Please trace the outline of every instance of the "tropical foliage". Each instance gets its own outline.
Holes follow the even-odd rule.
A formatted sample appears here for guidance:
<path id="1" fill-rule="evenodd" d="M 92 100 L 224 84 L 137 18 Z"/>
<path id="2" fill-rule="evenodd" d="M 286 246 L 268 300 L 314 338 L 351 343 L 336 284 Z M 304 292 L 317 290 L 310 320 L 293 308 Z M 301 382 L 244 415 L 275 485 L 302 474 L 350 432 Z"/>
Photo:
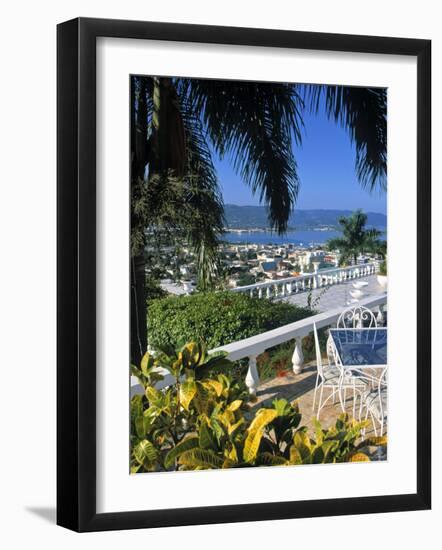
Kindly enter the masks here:
<path id="1" fill-rule="evenodd" d="M 372 253 L 379 254 L 384 256 L 386 252 L 386 241 L 381 240 L 382 232 L 374 228 L 366 229 L 367 215 L 361 210 L 356 210 L 350 217 L 340 217 L 339 222 L 341 227 L 342 237 L 338 237 L 327 241 L 327 245 L 330 250 L 340 250 L 340 264 L 347 264 L 351 258 L 356 265 L 358 256 L 365 253 Z"/>
<path id="2" fill-rule="evenodd" d="M 235 293 L 226 291 L 214 293 L 199 293 L 187 296 L 171 296 L 163 299 L 153 300 L 148 304 L 148 321 L 149 343 L 154 349 L 179 342 L 190 341 L 194 339 L 202 340 L 210 349 L 261 333 L 304 318 L 312 315 L 312 311 L 308 309 L 282 302 L 274 302 L 251 297 L 243 293 Z"/>
<path id="3" fill-rule="evenodd" d="M 229 376 L 230 363 L 223 354 L 209 356 L 202 345 L 192 342 L 177 350 L 170 347 L 162 350 L 154 357 L 148 353 L 143 358 L 139 367 L 132 366 L 132 371 L 144 388 L 144 394 L 134 396 L 131 401 L 131 473 L 141 472 L 230 468 L 270 465 L 275 466 L 371 460 L 364 450 L 368 445 L 386 445 L 386 438 L 371 438 L 369 442 L 359 440 L 364 423 L 358 423 L 344 415 L 337 420 L 335 426 L 326 430 L 316 421 L 314 436 L 309 435 L 306 427 L 301 425 L 302 417 L 297 404 L 278 399 L 269 407 L 259 409 L 256 413 L 251 412 L 249 398 L 244 386 Z M 175 383 L 160 391 L 154 387 L 162 378 L 161 369 L 174 377 Z M 225 370 L 222 374 L 210 378 L 206 375 L 214 369 Z"/>

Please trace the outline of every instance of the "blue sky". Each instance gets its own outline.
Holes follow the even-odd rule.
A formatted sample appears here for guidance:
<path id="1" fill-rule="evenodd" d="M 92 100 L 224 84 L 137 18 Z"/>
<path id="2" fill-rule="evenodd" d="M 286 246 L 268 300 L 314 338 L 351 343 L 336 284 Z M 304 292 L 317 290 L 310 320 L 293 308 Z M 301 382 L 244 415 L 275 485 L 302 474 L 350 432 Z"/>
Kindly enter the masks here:
<path id="1" fill-rule="evenodd" d="M 305 126 L 302 146 L 294 148 L 301 184 L 296 209 L 347 209 L 354 210 L 361 207 L 364 211 L 378 212 L 386 214 L 386 193 L 375 192 L 371 194 L 360 185 L 356 177 L 354 168 L 355 154 L 354 148 L 351 144 L 347 132 L 338 125 L 328 120 L 322 110 L 316 115 L 305 114 L 304 118 Z M 216 159 L 215 163 L 225 203 L 229 203 L 241 205 L 256 205 L 260 204 L 257 196 L 253 196 L 250 190 L 235 173 L 228 159 L 222 160 Z"/>

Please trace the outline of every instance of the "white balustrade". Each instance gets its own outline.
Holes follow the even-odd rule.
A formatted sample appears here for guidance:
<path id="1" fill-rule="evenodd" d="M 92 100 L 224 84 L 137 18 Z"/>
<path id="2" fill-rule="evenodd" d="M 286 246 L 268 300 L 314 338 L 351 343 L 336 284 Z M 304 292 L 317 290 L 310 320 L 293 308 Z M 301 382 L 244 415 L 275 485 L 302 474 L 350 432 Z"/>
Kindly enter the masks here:
<path id="1" fill-rule="evenodd" d="M 339 316 L 348 307 L 339 307 L 283 326 L 212 350 L 208 353 L 223 351 L 227 353 L 227 358 L 233 361 L 244 359 L 248 359 L 248 369 L 245 382 L 251 394 L 255 394 L 259 386 L 259 374 L 256 360 L 258 356 L 273 347 L 294 340 L 295 346 L 292 358 L 292 367 L 295 374 L 302 373 L 304 358 L 302 348 L 302 340 L 312 332 L 314 322 L 318 329 L 328 327 L 335 324 Z M 362 299 L 357 304 L 378 312 L 376 320 L 384 322 L 384 311 L 387 301 L 387 293 Z M 134 376 L 131 380 L 131 395 L 143 393 L 143 389 Z M 168 375 L 167 380 L 160 383 L 160 389 L 175 382 L 173 377 Z"/>
<path id="2" fill-rule="evenodd" d="M 298 276 L 258 283 L 251 285 L 243 286 L 230 289 L 233 292 L 245 292 L 252 296 L 264 297 L 268 298 L 282 296 L 340 283 L 345 281 L 372 275 L 376 273 L 377 269 L 375 262 L 355 267 L 336 268 L 304 274 Z"/>

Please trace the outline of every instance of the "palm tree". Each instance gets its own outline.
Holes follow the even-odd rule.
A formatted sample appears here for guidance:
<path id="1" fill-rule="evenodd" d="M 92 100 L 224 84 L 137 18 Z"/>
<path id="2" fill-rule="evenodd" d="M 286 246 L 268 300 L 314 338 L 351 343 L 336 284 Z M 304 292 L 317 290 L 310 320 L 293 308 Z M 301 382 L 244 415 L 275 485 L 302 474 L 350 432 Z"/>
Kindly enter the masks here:
<path id="1" fill-rule="evenodd" d="M 382 232 L 376 229 L 366 229 L 367 215 L 360 210 L 356 210 L 350 217 L 340 217 L 338 221 L 342 229 L 343 236 L 327 241 L 327 247 L 331 250 L 339 250 L 341 254 L 340 263 L 345 264 L 351 258 L 356 265 L 358 255 L 369 252 L 385 255 L 386 247 L 386 242 L 380 240 Z"/>
<path id="2" fill-rule="evenodd" d="M 301 143 L 304 111 L 309 100 L 311 110 L 325 105 L 327 114 L 345 126 L 356 145 L 356 170 L 361 183 L 371 188 L 385 188 L 386 168 L 386 92 L 371 89 L 342 87 L 303 87 L 292 84 L 205 80 L 179 78 L 131 77 L 131 136 L 131 197 L 132 201 L 131 228 L 131 356 L 137 363 L 147 344 L 146 326 L 145 273 L 144 248 L 149 237 L 157 230 L 174 238 L 179 236 L 193 247 L 196 254 L 200 288 L 211 288 L 217 271 L 217 251 L 224 224 L 222 201 L 211 152 L 230 159 L 236 172 L 267 207 L 270 227 L 280 234 L 286 231 L 289 217 L 296 202 L 300 183 L 292 145 Z"/>

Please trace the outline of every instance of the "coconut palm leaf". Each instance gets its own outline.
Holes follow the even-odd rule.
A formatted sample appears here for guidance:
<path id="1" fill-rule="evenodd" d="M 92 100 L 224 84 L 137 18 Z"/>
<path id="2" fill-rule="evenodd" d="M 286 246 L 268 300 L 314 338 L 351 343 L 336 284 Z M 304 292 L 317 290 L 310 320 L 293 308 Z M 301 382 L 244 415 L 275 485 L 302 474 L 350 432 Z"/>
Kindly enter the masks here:
<path id="1" fill-rule="evenodd" d="M 186 187 L 186 205 L 188 205 L 185 218 L 187 239 L 196 253 L 199 287 L 204 290 L 212 287 L 219 269 L 219 258 L 218 253 L 219 239 L 222 234 L 225 223 L 223 203 L 214 166 L 209 148 L 206 140 L 201 121 L 191 108 L 190 104 L 184 96 L 181 100 L 181 109 L 187 142 L 187 160 L 185 181 Z"/>
<path id="2" fill-rule="evenodd" d="M 207 134 L 217 153 L 222 157 L 228 155 L 231 159 L 235 170 L 258 196 L 260 201 L 267 205 L 270 225 L 279 233 L 283 233 L 287 228 L 288 219 L 296 201 L 299 187 L 299 178 L 297 172 L 297 166 L 292 150 L 292 142 L 300 143 L 303 123 L 301 113 L 303 102 L 295 87 L 288 84 L 201 80 L 182 80 L 180 91 L 190 102 L 194 111 L 200 114 Z"/>
<path id="3" fill-rule="evenodd" d="M 306 94 L 311 110 L 316 112 L 324 105 L 328 117 L 338 123 L 347 130 L 356 148 L 356 172 L 362 185 L 372 191 L 376 189 L 386 190 L 387 174 L 387 93 L 385 88 L 373 88 L 323 85 L 325 86 L 310 85 L 306 87 Z"/>
<path id="4" fill-rule="evenodd" d="M 218 249 L 219 237 L 222 233 L 224 224 L 223 207 L 216 175 L 209 149 L 207 145 L 200 120 L 191 110 L 186 100 L 181 101 L 171 90 L 172 84 L 166 96 L 174 105 L 168 110 L 176 127 L 183 128 L 185 143 L 178 147 L 178 157 L 185 151 L 184 166 L 178 171 L 178 162 L 170 162 L 170 168 L 162 159 L 161 170 L 159 164 L 151 163 L 153 167 L 150 174 L 144 201 L 139 203 L 139 208 L 145 210 L 145 218 L 155 242 L 159 233 L 166 234 L 166 240 L 187 242 L 196 252 L 199 286 L 204 289 L 211 288 L 219 266 Z M 163 98 L 156 107 L 160 112 L 157 116 L 158 134 L 161 135 L 161 107 L 168 104 Z M 175 120 L 179 112 L 180 124 Z M 175 101 L 179 101 L 178 108 Z"/>

